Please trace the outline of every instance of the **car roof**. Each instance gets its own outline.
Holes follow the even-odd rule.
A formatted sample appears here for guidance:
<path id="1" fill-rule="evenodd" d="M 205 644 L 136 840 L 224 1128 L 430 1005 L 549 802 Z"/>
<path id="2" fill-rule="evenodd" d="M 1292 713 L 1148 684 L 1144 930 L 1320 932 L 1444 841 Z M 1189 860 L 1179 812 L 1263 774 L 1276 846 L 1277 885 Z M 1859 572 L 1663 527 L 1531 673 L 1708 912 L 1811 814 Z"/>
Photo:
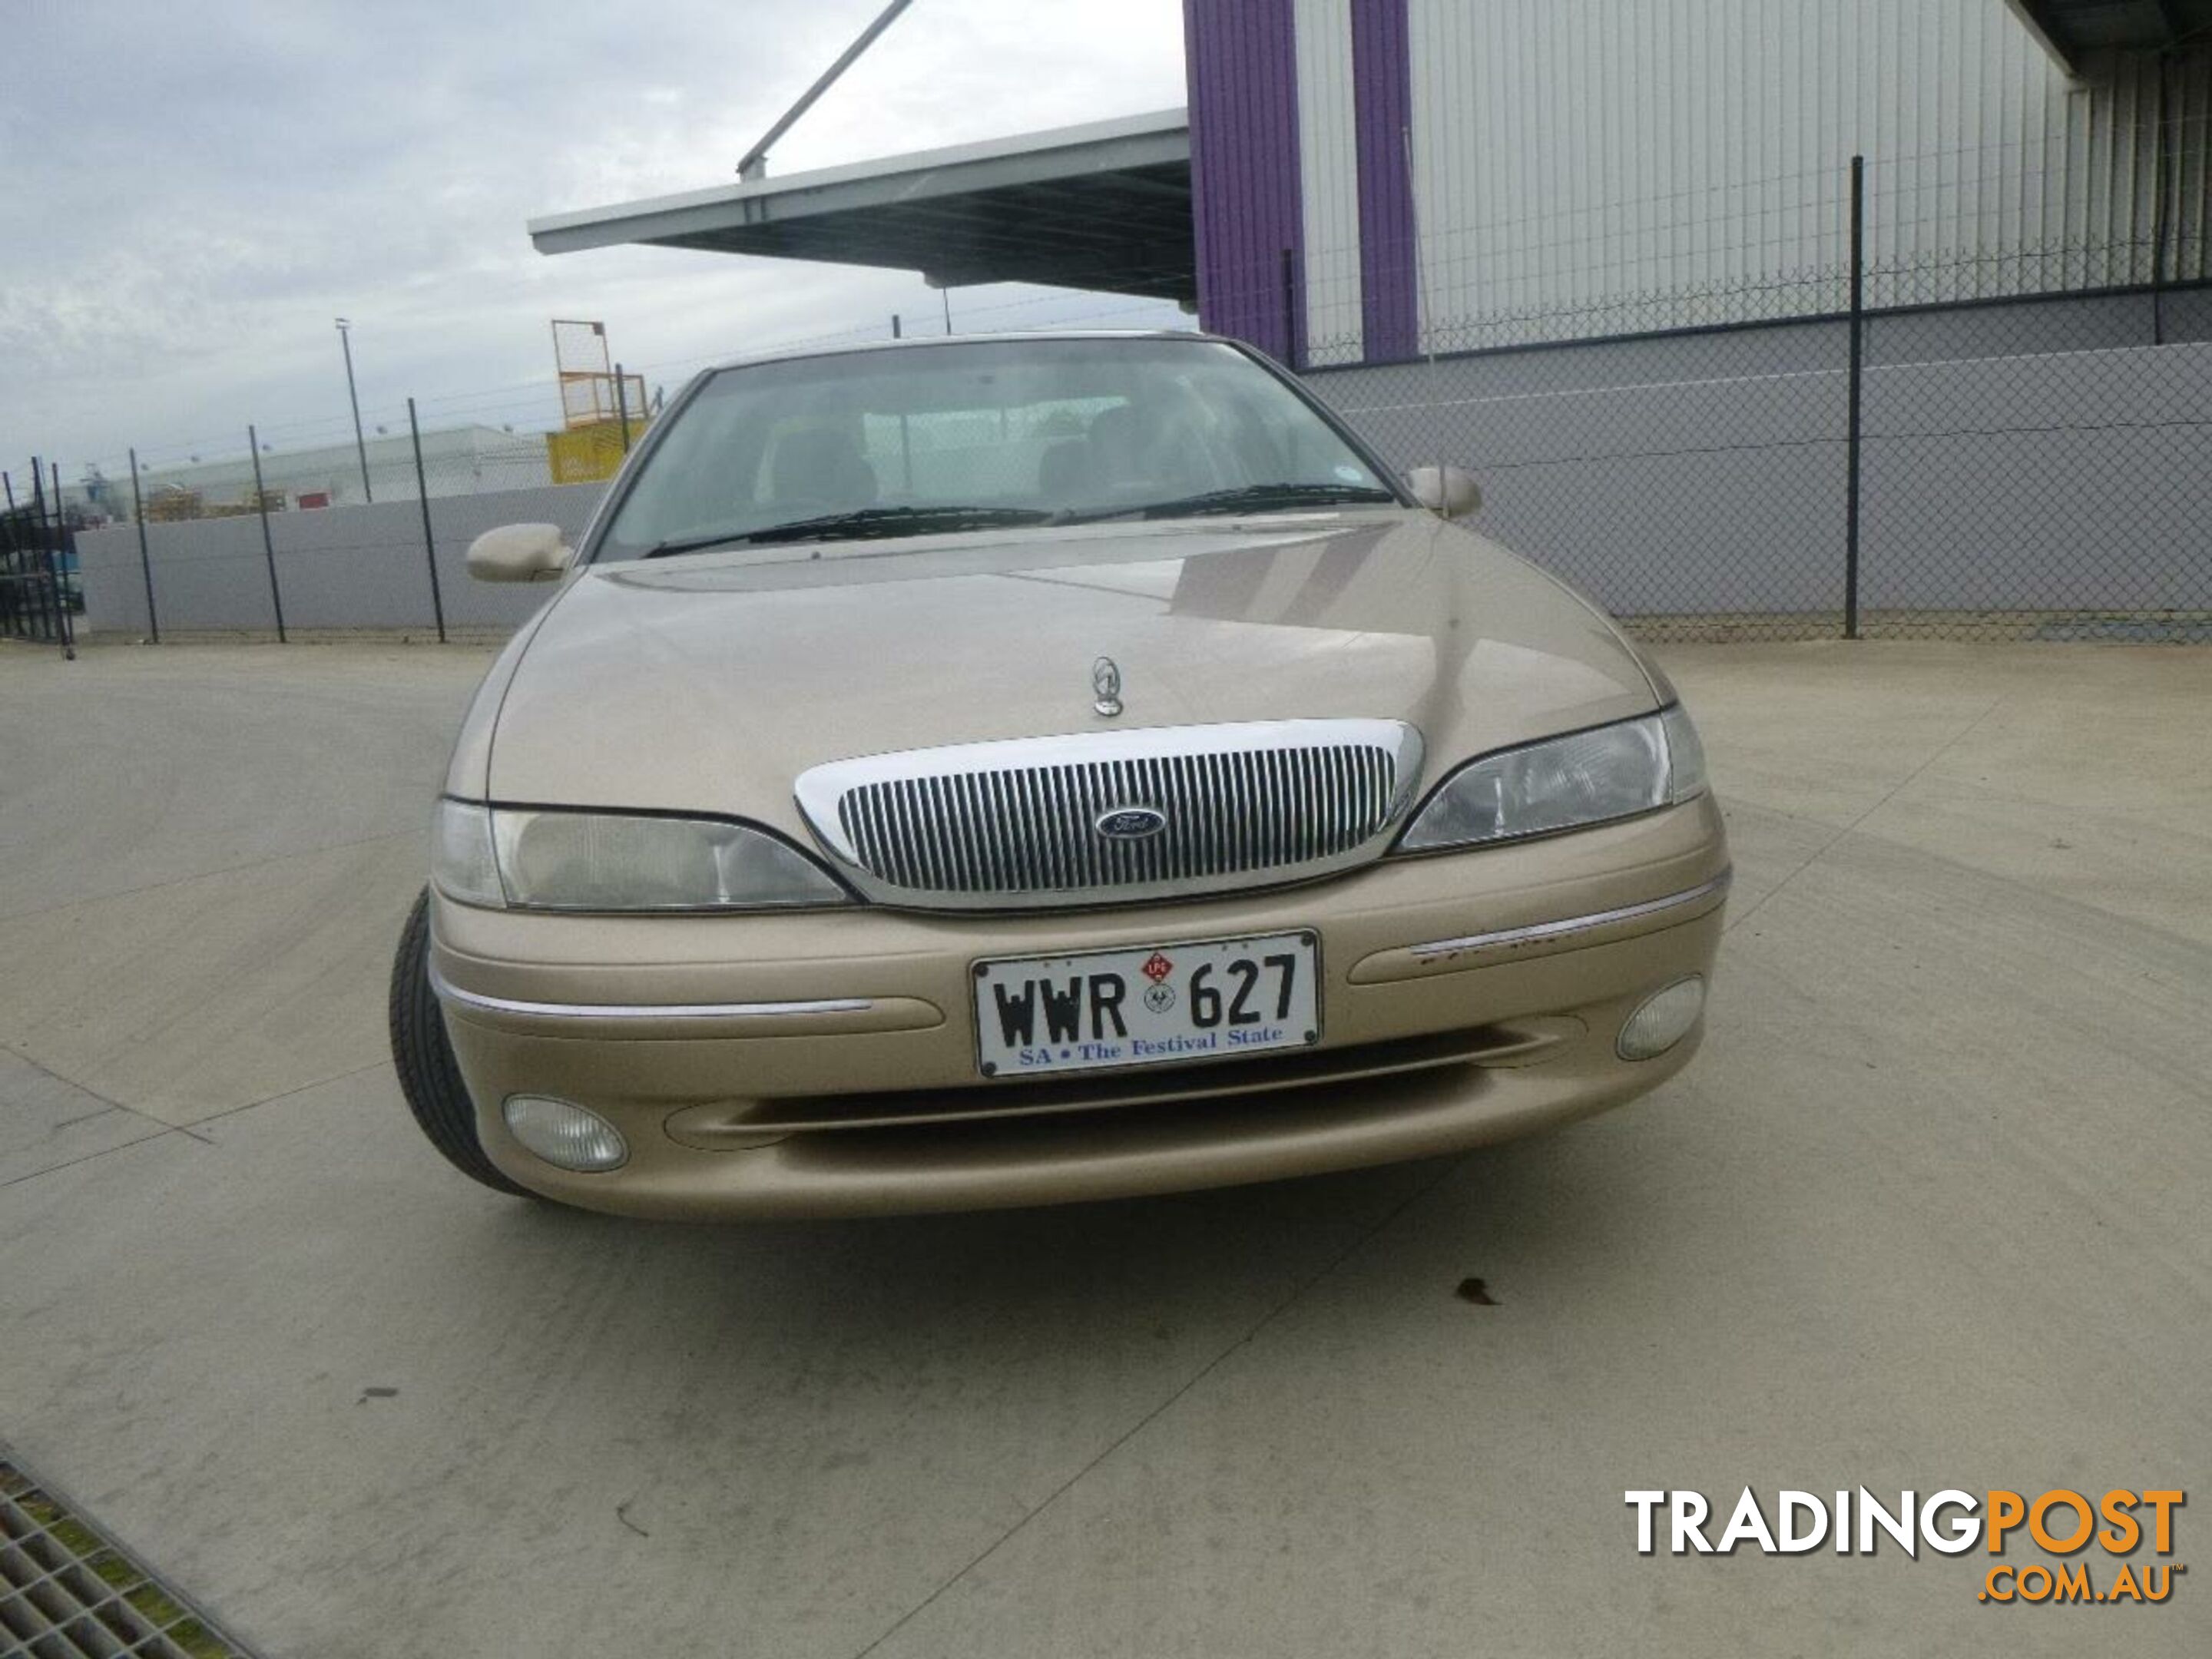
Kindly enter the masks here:
<path id="1" fill-rule="evenodd" d="M 859 342 L 834 345 L 799 345 L 744 355 L 713 362 L 702 374 L 773 362 L 867 353 L 919 350 L 981 343 L 1020 343 L 1079 340 L 1158 340 L 1239 344 L 1219 335 L 1195 330 L 1163 329 L 1133 330 L 1085 329 L 1040 330 L 930 336 L 922 337 Z"/>

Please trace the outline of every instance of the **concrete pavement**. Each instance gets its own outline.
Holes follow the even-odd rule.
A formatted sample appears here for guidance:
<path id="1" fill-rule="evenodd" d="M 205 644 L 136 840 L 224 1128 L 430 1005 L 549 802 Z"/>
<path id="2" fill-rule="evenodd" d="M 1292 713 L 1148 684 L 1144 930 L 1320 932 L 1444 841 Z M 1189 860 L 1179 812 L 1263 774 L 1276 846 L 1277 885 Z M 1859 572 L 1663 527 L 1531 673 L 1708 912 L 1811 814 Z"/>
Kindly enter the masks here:
<path id="1" fill-rule="evenodd" d="M 0 1437 L 271 1656 L 693 1651 L 799 1656 L 2203 1652 L 2212 1635 L 2202 1513 L 2181 1512 L 2173 1599 L 2154 1608 L 1980 1605 L 1983 1556 L 1638 1557 L 1626 1488 L 1873 1489 L 2197 1486 L 2212 1462 L 2212 1097 L 2204 1038 L 2212 996 L 2212 653 L 2149 647 L 1834 645 L 1676 649 L 1666 659 L 1705 728 L 1740 869 L 1706 1051 L 1650 1099 L 1554 1136 L 1425 1165 L 1144 1203 L 860 1224 L 689 1228 L 620 1222 L 500 1200 L 453 1176 L 416 1137 L 383 1059 L 382 988 L 453 724 L 487 653 L 372 646 L 0 653 Z M 1454 1297 L 1474 1274 L 1497 1305 Z"/>

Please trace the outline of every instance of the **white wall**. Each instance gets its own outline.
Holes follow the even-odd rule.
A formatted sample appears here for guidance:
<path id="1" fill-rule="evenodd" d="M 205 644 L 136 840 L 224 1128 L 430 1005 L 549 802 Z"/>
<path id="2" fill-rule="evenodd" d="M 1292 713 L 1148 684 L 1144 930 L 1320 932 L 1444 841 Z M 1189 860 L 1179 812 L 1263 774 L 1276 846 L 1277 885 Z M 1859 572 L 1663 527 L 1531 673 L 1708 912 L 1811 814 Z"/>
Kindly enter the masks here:
<path id="1" fill-rule="evenodd" d="M 1827 320 L 1327 371 L 1310 383 L 1395 464 L 1412 466 L 1443 455 L 1476 471 L 1486 499 L 1474 526 L 1576 582 L 1621 617 L 1799 616 L 1810 635 L 1838 631 L 1843 604 L 1847 497 L 1848 324 Z M 2168 344 L 2152 346 L 2146 296 L 2071 299 L 1877 318 L 1868 325 L 1862 489 L 1861 604 L 1875 631 L 1899 627 L 1894 613 L 2076 612 L 2052 637 L 2132 613 L 2199 629 L 2212 608 L 2212 289 L 2170 300 Z"/>
<path id="2" fill-rule="evenodd" d="M 1358 362 L 1363 356 L 1363 325 L 1351 0 L 1294 0 L 1296 35 L 1304 250 L 1303 283 L 1308 362 L 1317 366 Z"/>
<path id="3" fill-rule="evenodd" d="M 431 629 L 434 614 L 420 502 L 410 501 L 276 513 L 269 519 L 277 578 L 288 629 Z M 156 613 L 164 631 L 269 630 L 276 625 L 266 553 L 258 515 L 146 526 Z M 490 585 L 474 582 L 465 569 L 467 544 L 484 530 L 514 522 L 553 522 L 576 543 L 606 487 L 593 483 L 434 498 L 429 502 L 441 598 L 449 627 L 512 628 L 530 616 L 550 590 L 535 584 Z M 76 541 L 86 601 L 85 624 L 89 632 L 141 636 L 148 633 L 146 588 L 136 526 L 125 525 L 79 533 Z"/>
<path id="4" fill-rule="evenodd" d="M 1868 245 L 1886 267 L 1868 294 L 1875 305 L 2137 283 L 2150 277 L 2153 70 L 2139 62 L 2087 86 L 2073 85 L 1998 0 L 1409 0 L 1418 207 L 1437 348 L 1453 349 L 1833 310 L 1844 304 L 1848 158 L 1869 157 Z M 2192 98 L 2169 108 L 2190 153 L 2170 182 L 2182 255 L 2168 275 L 2205 274 L 2207 100 L 2201 68 Z"/>

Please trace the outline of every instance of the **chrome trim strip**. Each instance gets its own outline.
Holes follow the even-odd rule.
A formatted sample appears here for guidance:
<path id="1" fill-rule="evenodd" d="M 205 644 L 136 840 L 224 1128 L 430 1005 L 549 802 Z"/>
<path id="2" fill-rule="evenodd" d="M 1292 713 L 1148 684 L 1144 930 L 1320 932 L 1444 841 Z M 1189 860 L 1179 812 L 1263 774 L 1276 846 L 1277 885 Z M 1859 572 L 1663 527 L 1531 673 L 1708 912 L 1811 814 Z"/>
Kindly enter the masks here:
<path id="1" fill-rule="evenodd" d="M 836 873 L 869 902 L 909 909 L 999 911 L 1179 899 L 1314 879 L 1370 863 L 1381 855 L 1420 793 L 1424 746 L 1419 731 L 1402 720 L 1351 718 L 1243 722 L 1092 732 L 969 744 L 854 757 L 813 766 L 795 780 L 796 800 Z M 1108 862 L 1091 834 L 1068 841 L 1068 827 L 1118 805 L 1161 807 L 1160 790 L 1198 808 L 1185 829 L 1126 848 Z M 1342 839 L 1372 817 L 1374 831 L 1350 847 Z M 868 803 L 848 822 L 848 797 Z M 1375 752 L 1364 761 L 1344 750 Z"/>
<path id="2" fill-rule="evenodd" d="M 1733 880 L 1732 866 L 1717 877 L 1693 888 L 1663 897 L 1613 909 L 1519 927 L 1403 947 L 1417 960 L 1425 960 L 1481 949 L 1554 938 L 1641 918 L 1692 903 L 1729 889 Z"/>
<path id="3" fill-rule="evenodd" d="M 462 990 L 448 982 L 433 966 L 428 972 L 433 992 L 441 998 L 486 1012 L 550 1018 L 626 1019 L 744 1018 L 859 1013 L 873 1010 L 873 1000 L 860 998 L 784 1002 L 672 1005 L 592 1005 L 541 1002 L 509 999 Z"/>

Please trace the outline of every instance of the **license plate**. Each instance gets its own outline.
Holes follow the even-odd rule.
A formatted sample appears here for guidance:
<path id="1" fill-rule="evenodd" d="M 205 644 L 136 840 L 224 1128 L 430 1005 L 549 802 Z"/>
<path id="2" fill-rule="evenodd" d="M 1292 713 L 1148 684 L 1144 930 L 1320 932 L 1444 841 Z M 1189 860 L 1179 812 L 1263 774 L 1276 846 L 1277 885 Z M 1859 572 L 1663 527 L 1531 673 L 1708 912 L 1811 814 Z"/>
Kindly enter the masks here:
<path id="1" fill-rule="evenodd" d="M 1310 933 L 1297 933 L 1035 958 L 989 961 L 975 964 L 976 1016 L 980 1068 L 986 1077 L 1032 1075 L 1225 1058 L 1308 1046 L 1319 1041 L 1316 939 Z"/>

